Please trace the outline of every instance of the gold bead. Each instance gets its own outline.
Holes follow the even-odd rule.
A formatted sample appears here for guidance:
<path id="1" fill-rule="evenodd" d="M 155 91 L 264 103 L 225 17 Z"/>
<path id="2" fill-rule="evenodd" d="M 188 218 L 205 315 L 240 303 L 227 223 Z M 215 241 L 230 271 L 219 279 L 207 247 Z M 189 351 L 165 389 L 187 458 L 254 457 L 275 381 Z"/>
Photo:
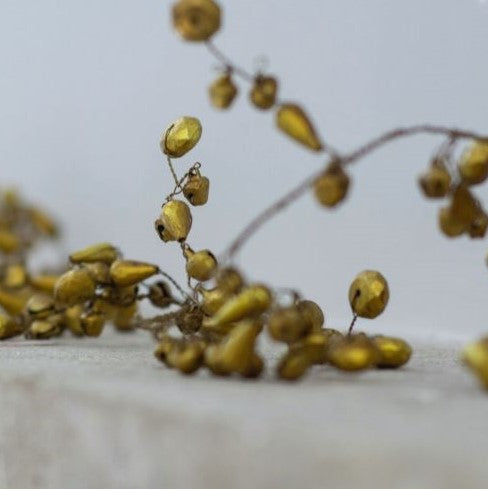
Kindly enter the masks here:
<path id="1" fill-rule="evenodd" d="M 181 157 L 191 150 L 199 142 L 202 132 L 202 127 L 200 121 L 194 117 L 184 116 L 173 122 L 166 130 L 163 134 L 160 145 L 162 152 L 170 157 L 177 158 Z"/>
<path id="2" fill-rule="evenodd" d="M 60 276 L 61 275 L 47 274 L 31 276 L 29 281 L 31 286 L 36 289 L 42 292 L 52 295 L 54 294 L 54 288 L 56 283 Z"/>
<path id="3" fill-rule="evenodd" d="M 287 135 L 296 141 L 314 151 L 322 151 L 323 147 L 321 142 L 317 135 L 313 126 L 305 112 L 297 105 L 293 104 L 282 104 L 277 111 L 276 116 L 276 121 L 277 127 Z"/>
<path id="4" fill-rule="evenodd" d="M 31 208 L 29 212 L 32 223 L 37 230 L 42 234 L 51 237 L 56 237 L 58 234 L 58 228 L 56 224 L 52 218 L 39 209 Z"/>
<path id="5" fill-rule="evenodd" d="M 412 350 L 409 344 L 405 341 L 399 338 L 379 335 L 371 338 L 379 352 L 379 356 L 376 365 L 380 368 L 396 368 L 400 367 L 408 362 L 412 354 Z"/>
<path id="6" fill-rule="evenodd" d="M 173 17 L 173 26 L 184 40 L 189 41 L 205 41 L 209 39 L 220 29 L 221 17 L 220 7 L 212 0 L 179 0 L 174 4 L 172 13 Z"/>
<path id="7" fill-rule="evenodd" d="M 452 212 L 450 207 L 439 208 L 438 221 L 439 227 L 443 234 L 448 237 L 452 238 L 460 236 L 465 232 L 466 228 L 465 224 L 461 223 L 454 219 Z"/>
<path id="8" fill-rule="evenodd" d="M 327 351 L 331 343 L 329 334 L 322 330 L 311 333 L 292 346 L 292 350 L 298 352 L 306 356 L 311 364 L 319 364 L 326 363 L 327 359 Z"/>
<path id="9" fill-rule="evenodd" d="M 218 345 L 211 344 L 205 349 L 204 356 L 204 362 L 206 367 L 215 375 L 222 376 L 228 376 L 231 372 L 225 369 L 222 363 L 221 358 L 221 350 Z"/>
<path id="10" fill-rule="evenodd" d="M 250 99 L 253 105 L 259 109 L 266 110 L 270 108 L 275 104 L 278 85 L 276 78 L 269 76 L 258 75 L 255 79 L 250 94 Z"/>
<path id="11" fill-rule="evenodd" d="M 56 315 L 45 319 L 37 319 L 32 322 L 25 334 L 27 338 L 36 339 L 48 339 L 60 335 L 63 330 L 62 319 L 62 315 Z"/>
<path id="12" fill-rule="evenodd" d="M 110 285 L 112 282 L 110 271 L 110 266 L 103 262 L 94 262 L 92 263 L 84 263 L 82 268 L 85 268 L 96 283 L 102 285 Z"/>
<path id="13" fill-rule="evenodd" d="M 53 298 L 47 295 L 43 294 L 34 294 L 28 301 L 26 305 L 26 310 L 29 315 L 38 319 L 43 319 L 48 317 L 54 313 L 55 307 Z"/>
<path id="14" fill-rule="evenodd" d="M 297 302 L 296 306 L 298 310 L 304 319 L 309 325 L 311 331 L 317 332 L 318 331 L 322 331 L 322 328 L 325 322 L 325 317 L 323 312 L 319 305 L 313 301 L 309 300 L 301 300 Z"/>
<path id="15" fill-rule="evenodd" d="M 148 298 L 152 305 L 159 308 L 167 308 L 175 302 L 170 289 L 166 283 L 162 281 L 158 281 L 149 287 Z"/>
<path id="16" fill-rule="evenodd" d="M 230 294 L 224 290 L 217 288 L 209 289 L 211 290 L 206 289 L 201 286 L 197 286 L 197 291 L 202 295 L 203 299 L 202 308 L 205 314 L 209 315 L 213 315 L 229 300 Z"/>
<path id="17" fill-rule="evenodd" d="M 138 310 L 138 306 L 137 301 L 127 306 L 119 306 L 114 308 L 112 320 L 114 325 L 117 330 L 122 331 L 129 331 L 133 330 L 135 326 L 135 322 L 134 320 Z"/>
<path id="18" fill-rule="evenodd" d="M 441 198 L 448 195 L 451 185 L 451 176 L 443 161 L 439 159 L 434 159 L 428 171 L 419 178 L 419 185 L 425 196 L 429 198 Z"/>
<path id="19" fill-rule="evenodd" d="M 101 262 L 109 265 L 119 257 L 119 253 L 116 247 L 109 243 L 97 243 L 99 244 L 92 245 L 76 252 L 72 253 L 69 258 L 71 262 L 76 264 L 81 263 L 88 263 Z"/>
<path id="20" fill-rule="evenodd" d="M 488 336 L 478 341 L 467 346 L 463 352 L 463 360 L 466 365 L 472 369 L 472 370 L 477 376 L 484 387 L 488 390 Z"/>
<path id="21" fill-rule="evenodd" d="M 383 312 L 389 300 L 389 288 L 386 280 L 379 271 L 366 270 L 357 275 L 351 284 L 349 291 L 349 301 L 352 309 L 358 316 L 371 319 L 375 318 Z"/>
<path id="22" fill-rule="evenodd" d="M 471 223 L 468 231 L 470 238 L 484 238 L 488 229 L 488 215 L 484 211 L 480 209 L 473 221 Z"/>
<path id="23" fill-rule="evenodd" d="M 105 322 L 105 315 L 101 313 L 95 312 L 86 312 L 81 315 L 81 325 L 84 332 L 87 336 L 98 337 L 102 333 Z"/>
<path id="24" fill-rule="evenodd" d="M 87 270 L 81 268 L 71 270 L 60 276 L 55 285 L 54 294 L 55 300 L 60 303 L 70 306 L 85 302 L 93 298 L 95 294 L 96 285 L 93 279 Z"/>
<path id="25" fill-rule="evenodd" d="M 197 332 L 201 328 L 204 315 L 202 309 L 199 307 L 193 307 L 189 306 L 191 307 L 186 307 L 181 310 L 180 314 L 178 314 L 175 320 L 176 325 L 180 330 L 184 334 L 192 334 Z"/>
<path id="26" fill-rule="evenodd" d="M 253 353 L 250 358 L 248 365 L 243 368 L 239 373 L 246 378 L 256 378 L 260 376 L 264 368 L 264 361 L 257 353 Z"/>
<path id="27" fill-rule="evenodd" d="M 15 253 L 20 249 L 21 245 L 20 239 L 12 232 L 4 229 L 0 229 L 0 252 L 7 254 Z"/>
<path id="28" fill-rule="evenodd" d="M 160 237 L 164 242 L 173 241 L 184 241 L 187 237 L 190 231 L 192 223 L 192 218 L 190 210 L 187 204 L 179 200 L 172 200 L 163 205 L 160 217 L 155 223 L 155 227 Z"/>
<path id="29" fill-rule="evenodd" d="M 453 219 L 460 223 L 464 224 L 464 225 L 467 230 L 479 213 L 479 207 L 477 202 L 473 195 L 466 186 L 462 184 L 456 187 L 452 195 L 451 206 L 451 211 Z"/>
<path id="30" fill-rule="evenodd" d="M 9 314 L 14 316 L 22 313 L 29 297 L 28 295 L 22 293 L 12 292 L 8 292 L 0 289 L 0 306 Z"/>
<path id="31" fill-rule="evenodd" d="M 267 329 L 270 335 L 274 340 L 289 343 L 295 342 L 306 335 L 311 331 L 311 323 L 305 320 L 305 319 L 296 306 L 289 306 L 291 307 L 281 308 L 276 310 L 271 313 L 268 319 L 267 325 Z"/>
<path id="32" fill-rule="evenodd" d="M 210 183 L 208 178 L 200 175 L 193 175 L 188 178 L 187 182 L 183 185 L 183 194 L 188 201 L 194 206 L 198 206 L 206 204 L 208 200 L 209 191 L 209 187 Z"/>
<path id="33" fill-rule="evenodd" d="M 481 183 L 488 178 L 488 142 L 474 142 L 463 154 L 458 165 L 458 170 L 463 182 L 469 185 L 473 185 Z"/>
<path id="34" fill-rule="evenodd" d="M 272 300 L 272 295 L 269 289 L 262 285 L 254 285 L 246 288 L 223 304 L 211 319 L 210 324 L 216 326 L 222 325 L 239 321 L 246 318 L 258 316 L 267 310 L 271 306 Z"/>
<path id="35" fill-rule="evenodd" d="M 159 272 L 159 266 L 148 263 L 129 260 L 115 260 L 110 267 L 110 276 L 114 284 L 118 287 L 125 287 L 135 285 L 152 276 Z"/>
<path id="36" fill-rule="evenodd" d="M 182 342 L 173 346 L 168 353 L 166 359 L 167 364 L 172 367 L 177 369 L 182 373 L 188 375 L 192 374 L 198 370 L 203 363 L 204 353 L 204 347 L 202 343 L 198 341 L 190 341 L 188 342 Z"/>
<path id="37" fill-rule="evenodd" d="M 211 103 L 216 109 L 226 109 L 231 105 L 238 93 L 238 89 L 234 82 L 230 73 L 224 73 L 217 78 L 209 87 L 209 95 Z"/>
<path id="38" fill-rule="evenodd" d="M 0 313 L 0 340 L 4 340 L 18 335 L 22 333 L 22 328 L 20 324 L 13 319 L 8 316 L 4 314 Z"/>
<path id="39" fill-rule="evenodd" d="M 343 170 L 342 165 L 335 163 L 331 163 L 323 174 L 317 178 L 314 184 L 314 190 L 315 196 L 319 203 L 328 207 L 334 207 L 345 199 L 350 185 L 350 180 L 346 172 Z"/>
<path id="40" fill-rule="evenodd" d="M 217 269 L 218 264 L 214 255 L 208 250 L 203 250 L 196 252 L 187 247 L 184 252 L 186 259 L 186 271 L 189 276 L 199 281 L 206 281 L 213 277 Z"/>
<path id="41" fill-rule="evenodd" d="M 311 365 L 309 357 L 303 351 L 288 351 L 280 361 L 277 366 L 277 375 L 282 379 L 291 381 L 300 379 L 307 371 Z"/>
<path id="42" fill-rule="evenodd" d="M 161 362 L 166 363 L 167 357 L 169 353 L 175 345 L 176 343 L 175 339 L 168 336 L 164 336 L 159 342 L 154 352 L 154 356 Z"/>
<path id="43" fill-rule="evenodd" d="M 346 336 L 332 343 L 327 352 L 327 356 L 329 363 L 340 370 L 349 371 L 355 371 L 367 369 L 375 365 L 378 359 L 378 351 L 374 343 L 364 334 L 356 334 Z"/>
<path id="44" fill-rule="evenodd" d="M 3 280 L 3 285 L 10 289 L 17 289 L 22 287 L 26 284 L 27 280 L 27 272 L 25 266 L 21 264 L 12 264 L 7 266 Z"/>
<path id="45" fill-rule="evenodd" d="M 72 306 L 65 309 L 64 314 L 64 322 L 66 326 L 74 335 L 79 336 L 83 336 L 84 332 L 81 321 L 81 316 L 83 312 L 83 306 L 79 305 Z"/>
<path id="46" fill-rule="evenodd" d="M 239 271 L 233 268 L 230 267 L 219 270 L 216 278 L 217 288 L 224 292 L 228 294 L 234 294 L 240 291 L 245 284 L 244 280 L 242 276 Z"/>
<path id="47" fill-rule="evenodd" d="M 136 286 L 128 286 L 126 287 L 113 287 L 107 288 L 102 291 L 101 297 L 106 301 L 113 305 L 118 306 L 128 306 L 134 303 L 137 299 L 138 287 Z"/>

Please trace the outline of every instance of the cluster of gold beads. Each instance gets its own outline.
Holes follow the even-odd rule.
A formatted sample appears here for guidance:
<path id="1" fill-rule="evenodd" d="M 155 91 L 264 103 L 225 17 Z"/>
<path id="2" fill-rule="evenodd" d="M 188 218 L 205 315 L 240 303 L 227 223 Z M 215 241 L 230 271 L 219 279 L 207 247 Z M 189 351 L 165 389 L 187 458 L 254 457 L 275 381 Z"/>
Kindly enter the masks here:
<path id="1" fill-rule="evenodd" d="M 488 143 L 475 141 L 462 154 L 457 163 L 453 162 L 451 151 L 442 151 L 433 158 L 428 169 L 419 179 L 420 188 L 426 197 L 433 199 L 447 198 L 450 202 L 445 206 L 440 208 L 438 220 L 440 229 L 444 235 L 450 238 L 466 235 L 473 239 L 485 237 L 488 227 L 488 217 L 480 202 L 473 193 L 472 187 L 485 181 L 488 177 Z"/>

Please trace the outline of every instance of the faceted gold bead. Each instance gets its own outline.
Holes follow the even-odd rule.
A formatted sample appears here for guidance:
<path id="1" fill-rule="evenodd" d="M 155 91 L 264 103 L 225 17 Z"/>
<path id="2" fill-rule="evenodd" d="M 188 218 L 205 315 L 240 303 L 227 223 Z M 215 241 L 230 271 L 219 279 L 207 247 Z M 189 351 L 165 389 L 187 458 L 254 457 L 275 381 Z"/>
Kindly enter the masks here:
<path id="1" fill-rule="evenodd" d="M 234 82 L 230 73 L 226 73 L 219 76 L 209 87 L 209 95 L 212 106 L 218 109 L 226 109 L 231 105 L 237 95 L 238 91 L 237 87 Z"/>
<path id="2" fill-rule="evenodd" d="M 0 288 L 0 306 L 9 314 L 13 316 L 21 314 L 24 308 L 29 297 L 24 294 L 9 291 L 1 290 Z"/>
<path id="3" fill-rule="evenodd" d="M 81 325 L 84 332 L 87 336 L 98 337 L 102 333 L 106 318 L 104 314 L 95 312 L 88 312 L 82 314 L 81 319 Z"/>
<path id="4" fill-rule="evenodd" d="M 88 263 L 101 262 L 109 265 L 118 258 L 119 254 L 118 250 L 111 243 L 97 243 L 99 244 L 92 245 L 76 252 L 72 253 L 69 258 L 72 263 Z"/>
<path id="5" fill-rule="evenodd" d="M 409 344 L 405 341 L 399 338 L 379 335 L 371 338 L 379 352 L 379 356 L 376 365 L 380 368 L 396 368 L 400 367 L 408 362 L 412 354 L 412 350 Z"/>
<path id="6" fill-rule="evenodd" d="M 319 203 L 328 207 L 334 207 L 346 198 L 350 183 L 350 180 L 347 174 L 339 164 L 332 163 L 320 177 L 318 177 L 314 183 L 314 190 L 315 196 Z"/>
<path id="7" fill-rule="evenodd" d="M 429 198 L 441 198 L 446 196 L 449 192 L 451 185 L 451 176 L 444 163 L 440 160 L 436 159 L 433 162 L 428 171 L 419 178 L 419 185 L 425 196 Z"/>
<path id="8" fill-rule="evenodd" d="M 22 327 L 15 320 L 4 314 L 0 313 L 0 340 L 4 340 L 18 335 L 22 333 Z"/>
<path id="9" fill-rule="evenodd" d="M 202 307 L 205 314 L 209 315 L 213 315 L 228 301 L 230 297 L 229 293 L 219 288 L 214 288 L 209 290 L 202 287 L 198 285 L 197 290 L 202 296 L 203 300 Z"/>
<path id="10" fill-rule="evenodd" d="M 54 291 L 54 296 L 57 302 L 70 306 L 85 302 L 93 298 L 95 294 L 96 285 L 93 279 L 87 270 L 81 268 L 68 271 L 59 277 L 56 283 Z"/>
<path id="11" fill-rule="evenodd" d="M 84 332 L 81 321 L 81 316 L 83 312 L 83 306 L 79 305 L 72 306 L 65 309 L 64 314 L 64 322 L 66 326 L 74 335 L 79 336 L 83 336 Z"/>
<path id="12" fill-rule="evenodd" d="M 453 216 L 452 212 L 450 207 L 445 207 L 440 209 L 439 210 L 438 221 L 439 227 L 443 234 L 448 237 L 452 238 L 460 236 L 465 232 L 466 228 L 465 224 L 456 220 Z"/>
<path id="13" fill-rule="evenodd" d="M 477 376 L 484 387 L 488 390 L 488 336 L 478 341 L 468 345 L 464 350 L 463 355 L 463 360 L 466 365 L 470 367 Z"/>
<path id="14" fill-rule="evenodd" d="M 254 355 L 254 347 L 256 338 L 260 331 L 260 327 L 254 320 L 244 320 L 235 325 L 227 337 L 219 347 L 220 351 L 220 359 L 223 369 L 230 372 L 240 373 L 246 371 L 253 359 Z"/>
<path id="15" fill-rule="evenodd" d="M 173 241 L 182 241 L 186 239 L 190 231 L 192 223 L 192 218 L 190 210 L 187 204 L 179 200 L 172 200 L 163 205 L 160 217 L 155 223 L 155 227 L 160 237 L 164 242 Z"/>
<path id="16" fill-rule="evenodd" d="M 32 208 L 30 211 L 30 217 L 32 222 L 34 226 L 40 233 L 50 237 L 54 237 L 58 235 L 58 228 L 56 224 L 52 218 L 42 211 L 38 209 Z"/>
<path id="17" fill-rule="evenodd" d="M 194 206 L 198 206 L 206 204 L 208 200 L 209 191 L 209 187 L 210 183 L 208 178 L 200 175 L 194 175 L 189 177 L 189 178 L 183 187 L 183 194 L 188 201 Z"/>
<path id="18" fill-rule="evenodd" d="M 20 239 L 12 232 L 4 229 L 0 229 L 0 251 L 6 254 L 10 254 L 15 252 L 19 250 L 21 245 Z"/>
<path id="19" fill-rule="evenodd" d="M 115 260 L 110 267 L 110 276 L 114 284 L 118 287 L 125 287 L 135 285 L 152 276 L 158 273 L 159 269 L 158 266 L 148 263 L 129 260 Z"/>
<path id="20" fill-rule="evenodd" d="M 270 108 L 275 104 L 278 85 L 276 78 L 269 76 L 258 75 L 255 79 L 250 94 L 250 99 L 253 105 L 259 109 L 266 110 Z"/>
<path id="21" fill-rule="evenodd" d="M 107 285 L 111 284 L 112 280 L 110 272 L 110 267 L 107 263 L 101 262 L 95 262 L 91 263 L 84 263 L 83 266 L 89 273 L 93 279 L 97 284 L 103 285 Z"/>
<path id="22" fill-rule="evenodd" d="M 183 334 L 192 334 L 197 332 L 201 328 L 204 315 L 202 309 L 198 307 L 187 307 L 189 308 L 184 308 L 176 318 L 175 322 L 177 326 Z"/>
<path id="23" fill-rule="evenodd" d="M 301 300 L 297 302 L 296 306 L 303 318 L 309 325 L 311 331 L 321 331 L 325 321 L 325 317 L 323 312 L 319 305 L 313 301 L 309 300 Z"/>
<path id="24" fill-rule="evenodd" d="M 217 288 L 228 294 L 234 294 L 240 291 L 245 284 L 244 280 L 241 274 L 235 268 L 227 267 L 228 268 L 220 269 L 216 278 Z"/>
<path id="25" fill-rule="evenodd" d="M 219 30 L 221 21 L 221 13 L 220 8 L 217 3 L 212 0 L 179 0 L 174 4 L 172 13 L 174 27 L 184 40 L 191 41 L 205 41 L 209 39 Z"/>
<path id="26" fill-rule="evenodd" d="M 266 311 L 271 306 L 272 300 L 272 295 L 269 289 L 262 285 L 254 285 L 246 288 L 223 304 L 211 319 L 210 323 L 216 326 L 239 321 L 243 319 L 259 315 Z"/>
<path id="27" fill-rule="evenodd" d="M 53 314 L 55 308 L 54 299 L 50 296 L 43 294 L 34 294 L 28 301 L 26 305 L 26 310 L 29 315 L 38 319 L 43 319 Z"/>
<path id="28" fill-rule="evenodd" d="M 488 178 L 488 143 L 484 142 L 474 142 L 463 154 L 459 163 L 458 168 L 459 173 L 464 183 L 468 185 L 473 185 L 481 183 Z"/>
<path id="29" fill-rule="evenodd" d="M 378 360 L 378 351 L 374 343 L 364 335 L 359 334 L 345 336 L 342 340 L 335 341 L 328 350 L 327 357 L 330 364 L 341 370 L 348 371 L 355 371 L 367 369 L 375 365 Z"/>
<path id="30" fill-rule="evenodd" d="M 52 295 L 54 292 L 54 288 L 56 283 L 60 276 L 52 274 L 44 274 L 40 275 L 31 276 L 29 281 L 31 286 L 39 291 L 47 293 Z"/>
<path id="31" fill-rule="evenodd" d="M 173 304 L 174 300 L 170 289 L 166 283 L 162 281 L 158 281 L 149 287 L 148 297 L 152 305 L 159 308 L 166 308 Z"/>
<path id="32" fill-rule="evenodd" d="M 134 329 L 134 319 L 136 315 L 138 310 L 138 306 L 137 301 L 127 306 L 120 306 L 115 308 L 112 319 L 114 326 L 120 331 L 129 331 Z"/>
<path id="33" fill-rule="evenodd" d="M 350 287 L 349 292 L 349 300 L 351 307 L 356 314 L 361 317 L 373 319 L 383 312 L 389 300 L 389 288 L 386 280 L 379 271 L 366 270 L 357 275 Z"/>
<path id="34" fill-rule="evenodd" d="M 27 272 L 25 266 L 21 264 L 13 264 L 8 266 L 7 266 L 4 277 L 3 282 L 4 286 L 10 289 L 17 289 L 22 287 L 26 284 L 27 280 Z"/>
<path id="35" fill-rule="evenodd" d="M 281 341 L 288 343 L 292 343 L 307 335 L 311 330 L 311 323 L 305 320 L 305 319 L 296 306 L 289 306 L 291 307 L 281 308 L 274 311 L 270 314 L 267 324 L 267 328 L 270 335 L 274 340 Z"/>
<path id="36" fill-rule="evenodd" d="M 171 157 L 176 158 L 183 156 L 192 149 L 199 142 L 202 132 L 202 127 L 200 121 L 194 117 L 184 116 L 172 123 L 163 134 L 160 145 L 163 153 Z"/>
<path id="37" fill-rule="evenodd" d="M 217 269 L 218 264 L 214 255 L 208 250 L 203 250 L 195 252 L 189 248 L 187 248 L 184 253 L 186 258 L 186 271 L 189 276 L 199 281 L 206 281 L 213 277 Z"/>
<path id="38" fill-rule="evenodd" d="M 304 376 L 311 365 L 310 360 L 306 353 L 299 351 L 294 351 L 290 350 L 279 362 L 277 368 L 277 375 L 282 379 L 291 381 L 296 380 Z"/>
<path id="39" fill-rule="evenodd" d="M 287 135 L 296 141 L 314 151 L 323 151 L 323 146 L 313 126 L 305 112 L 297 105 L 293 104 L 282 104 L 277 111 L 276 116 L 276 121 L 277 127 Z"/>

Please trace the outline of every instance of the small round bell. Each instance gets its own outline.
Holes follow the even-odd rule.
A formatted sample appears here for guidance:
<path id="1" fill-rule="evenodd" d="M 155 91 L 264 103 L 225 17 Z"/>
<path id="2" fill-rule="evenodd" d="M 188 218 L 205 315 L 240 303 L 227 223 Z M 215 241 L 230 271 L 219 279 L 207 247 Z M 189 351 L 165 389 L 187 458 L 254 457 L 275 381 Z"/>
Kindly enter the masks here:
<path id="1" fill-rule="evenodd" d="M 376 317 L 384 311 L 389 299 L 389 288 L 386 280 L 379 271 L 366 270 L 357 275 L 351 284 L 349 291 L 349 302 L 354 313 L 361 317 L 372 319 Z"/>
<path id="2" fill-rule="evenodd" d="M 163 205 L 160 217 L 155 222 L 155 227 L 158 234 L 164 242 L 173 241 L 184 241 L 187 237 L 190 231 L 192 223 L 192 219 L 191 212 L 188 206 L 185 202 L 178 200 L 171 200 Z"/>
<path id="3" fill-rule="evenodd" d="M 172 14 L 174 27 L 184 40 L 196 42 L 209 40 L 219 29 L 221 21 L 221 13 L 220 8 L 217 3 L 212 0 L 179 0 L 173 6 Z"/>

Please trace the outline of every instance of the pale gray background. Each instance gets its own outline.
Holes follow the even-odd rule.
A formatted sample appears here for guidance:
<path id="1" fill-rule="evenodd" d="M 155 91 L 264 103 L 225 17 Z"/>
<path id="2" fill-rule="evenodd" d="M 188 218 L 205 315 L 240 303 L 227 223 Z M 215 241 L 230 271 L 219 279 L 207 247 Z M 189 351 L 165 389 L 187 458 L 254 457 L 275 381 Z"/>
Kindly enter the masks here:
<path id="1" fill-rule="evenodd" d="M 274 131 L 271 114 L 256 112 L 246 102 L 247 85 L 232 111 L 220 114 L 209 107 L 205 89 L 215 75 L 215 64 L 202 45 L 184 44 L 169 26 L 169 1 L 85 0 L 0 0 L 0 185 L 13 184 L 55 213 L 65 224 L 67 250 L 97 241 L 112 240 L 130 257 L 157 261 L 163 268 L 183 279 L 179 247 L 161 243 L 153 231 L 153 221 L 171 182 L 158 148 L 160 132 L 170 121 L 185 113 L 199 116 L 205 129 L 200 145 L 176 166 L 181 171 L 198 159 L 212 183 L 209 205 L 194 210 L 194 225 L 189 241 L 195 248 L 208 247 L 218 253 L 243 224 L 294 183 L 324 162 Z M 234 58 L 252 70 L 259 55 L 268 56 L 270 71 L 280 76 L 282 98 L 300 101 L 309 110 L 326 140 L 342 149 L 351 148 L 393 126 L 430 121 L 488 132 L 488 4 L 475 0 L 345 1 L 245 0 L 223 2 L 226 23 L 215 41 Z M 350 200 L 336 212 L 323 211 L 308 195 L 256 236 L 238 259 L 252 277 L 283 286 L 296 286 L 326 307 L 329 326 L 345 328 L 350 316 L 346 290 L 354 274 L 369 266 L 383 271 L 391 284 L 391 301 L 385 314 L 375 322 L 361 322 L 371 330 L 424 332 L 445 330 L 457 335 L 471 335 L 488 330 L 487 312 L 488 272 L 484 264 L 486 242 L 461 240 L 449 241 L 437 232 L 437 205 L 421 198 L 415 182 L 439 139 L 421 136 L 389 147 L 360 163 L 353 171 L 354 183 Z M 478 194 L 483 199 L 487 188 L 479 188 Z"/>

